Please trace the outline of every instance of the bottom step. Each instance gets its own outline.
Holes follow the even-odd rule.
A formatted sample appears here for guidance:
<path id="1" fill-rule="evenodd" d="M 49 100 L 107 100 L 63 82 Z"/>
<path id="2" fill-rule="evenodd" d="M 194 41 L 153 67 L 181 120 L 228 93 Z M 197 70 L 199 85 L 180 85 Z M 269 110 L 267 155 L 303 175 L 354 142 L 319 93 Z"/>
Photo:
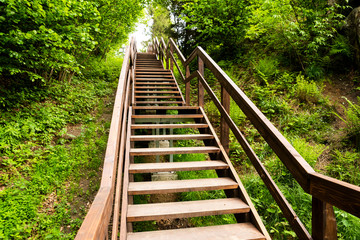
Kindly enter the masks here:
<path id="1" fill-rule="evenodd" d="M 185 240 L 206 240 L 210 239 L 215 240 L 225 240 L 229 239 L 234 240 L 265 240 L 264 235 L 259 232 L 252 224 L 248 223 L 241 223 L 237 224 L 233 224 L 212 226 L 204 227 L 169 230 L 146 232 L 128 233 L 127 240 Z"/>

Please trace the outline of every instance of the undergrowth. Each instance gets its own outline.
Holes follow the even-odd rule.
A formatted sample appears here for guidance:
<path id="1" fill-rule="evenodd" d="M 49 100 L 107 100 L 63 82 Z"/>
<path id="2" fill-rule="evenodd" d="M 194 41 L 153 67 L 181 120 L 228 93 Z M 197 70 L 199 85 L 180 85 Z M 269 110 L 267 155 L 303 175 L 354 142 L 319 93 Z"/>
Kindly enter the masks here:
<path id="1" fill-rule="evenodd" d="M 108 129 L 110 125 L 109 119 L 100 118 L 104 114 L 110 114 L 109 109 L 112 104 L 113 93 L 116 87 L 121 61 L 118 57 L 112 56 L 108 62 L 99 64 L 100 59 L 94 59 L 93 64 L 89 65 L 82 76 L 74 77 L 71 82 L 59 82 L 55 80 L 50 84 L 16 92 L 9 88 L 0 99 L 1 108 L 0 121 L 0 238 L 9 239 L 73 239 L 80 225 L 94 194 L 98 188 L 100 171 L 106 146 Z"/>

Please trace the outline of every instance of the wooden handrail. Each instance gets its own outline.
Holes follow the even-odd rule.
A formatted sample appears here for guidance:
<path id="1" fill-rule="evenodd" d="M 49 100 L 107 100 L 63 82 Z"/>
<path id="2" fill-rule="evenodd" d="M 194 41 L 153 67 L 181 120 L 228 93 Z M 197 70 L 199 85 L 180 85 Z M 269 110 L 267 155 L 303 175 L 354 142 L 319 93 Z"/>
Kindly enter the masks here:
<path id="1" fill-rule="evenodd" d="M 121 142 L 126 140 L 120 138 L 121 134 L 126 130 L 126 126 L 123 125 L 123 117 L 126 110 L 125 100 L 126 100 L 125 94 L 126 90 L 128 77 L 130 73 L 130 66 L 134 61 L 134 54 L 136 51 L 135 40 L 132 39 L 129 46 L 127 47 L 122 66 L 117 88 L 110 128 L 103 166 L 102 177 L 99 190 L 77 234 L 75 239 L 79 240 L 86 239 L 108 239 L 108 227 L 111 217 L 114 198 L 114 193 L 116 176 L 118 161 L 122 162 L 124 154 L 120 153 L 120 148 Z M 121 163 L 118 168 L 122 167 Z M 122 172 L 121 168 L 118 172 Z"/>
<path id="2" fill-rule="evenodd" d="M 176 53 L 186 72 L 184 81 L 186 88 L 186 104 L 190 104 L 190 81 L 196 77 L 200 84 L 204 86 L 210 97 L 217 107 L 225 121 L 231 129 L 242 147 L 262 179 L 300 239 L 312 239 L 310 235 L 307 231 L 270 176 L 244 137 L 231 118 L 228 112 L 216 97 L 212 90 L 206 81 L 201 72 L 197 71 L 190 73 L 189 66 L 191 62 L 197 58 L 199 62 L 204 62 L 205 66 L 212 72 L 220 84 L 224 92 L 230 96 L 240 108 L 276 154 L 304 190 L 313 196 L 313 226 L 318 226 L 318 223 L 333 216 L 333 209 L 331 205 L 325 212 L 325 206 L 321 209 L 317 209 L 322 203 L 333 205 L 354 215 L 360 218 L 360 187 L 317 173 L 314 170 L 266 117 L 231 79 L 201 47 L 196 47 L 187 59 L 183 55 L 171 37 L 165 50 L 167 55 L 165 56 L 170 56 L 170 61 L 174 61 L 182 77 L 184 76 L 177 64 L 173 53 Z M 328 237 L 328 239 L 335 239 L 336 235 L 327 236 L 324 229 L 318 230 L 313 229 L 314 240 Z M 328 225 L 332 225 L 336 224 L 335 220 L 326 220 Z M 200 104 L 203 96 L 199 96 L 198 100 Z"/>

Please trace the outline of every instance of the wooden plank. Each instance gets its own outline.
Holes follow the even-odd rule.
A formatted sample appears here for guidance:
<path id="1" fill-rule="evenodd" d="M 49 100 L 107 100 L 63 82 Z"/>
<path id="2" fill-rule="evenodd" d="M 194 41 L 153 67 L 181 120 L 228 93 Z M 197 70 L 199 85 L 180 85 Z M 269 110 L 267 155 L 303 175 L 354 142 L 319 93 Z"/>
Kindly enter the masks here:
<path id="1" fill-rule="evenodd" d="M 134 106 L 133 109 L 136 110 L 196 110 L 200 108 L 196 106 L 195 106 Z"/>
<path id="2" fill-rule="evenodd" d="M 236 224 L 232 224 L 211 226 L 194 228 L 189 228 L 166 230 L 161 231 L 143 232 L 129 233 L 127 239 L 128 240 L 185 240 L 183 239 L 190 240 L 251 240 L 265 240 L 266 238 L 250 223 L 240 223 Z"/>
<path id="3" fill-rule="evenodd" d="M 222 161 L 220 160 L 212 160 L 210 161 L 202 161 L 180 162 L 175 162 L 153 163 L 147 163 L 131 164 L 129 169 L 130 173 L 148 173 L 156 172 L 179 171 L 194 171 L 199 170 L 222 169 L 227 169 L 228 165 Z"/>
<path id="4" fill-rule="evenodd" d="M 138 93 L 145 94 L 177 94 L 180 92 L 178 91 L 155 91 L 157 90 L 153 91 L 150 91 L 136 90 L 135 93 L 140 94 Z"/>
<path id="5" fill-rule="evenodd" d="M 170 96 L 135 96 L 136 99 L 176 99 L 174 98 L 178 99 L 181 99 L 181 96 L 174 96 L 168 95 Z"/>
<path id="6" fill-rule="evenodd" d="M 205 128 L 210 127 L 206 124 L 193 123 L 195 124 L 188 123 L 184 123 L 186 124 L 135 124 L 131 125 L 131 129 L 148 129 L 167 128 Z"/>
<path id="7" fill-rule="evenodd" d="M 204 105 L 204 88 L 200 80 L 198 80 L 198 106 L 203 107 Z M 198 56 L 198 70 L 201 76 L 204 76 L 204 62 L 200 56 Z"/>
<path id="8" fill-rule="evenodd" d="M 169 140 L 199 140 L 208 139 L 212 139 L 215 137 L 211 134 L 176 134 L 174 135 L 136 135 L 131 137 L 131 141 L 150 141 Z"/>
<path id="9" fill-rule="evenodd" d="M 182 119 L 191 118 L 203 118 L 203 115 L 201 114 L 186 114 L 172 115 L 168 114 L 170 115 L 133 115 L 132 117 L 136 119 L 156 118 L 166 118 L 173 119 L 184 118 Z"/>
<path id="10" fill-rule="evenodd" d="M 360 187 L 317 173 L 311 173 L 310 176 L 310 194 L 318 199 L 333 205 L 354 215 L 360 218 Z"/>
<path id="11" fill-rule="evenodd" d="M 206 128 L 209 126 L 206 124 L 134 124 L 130 127 L 133 129 L 150 129 L 167 128 L 171 128 L 175 129 L 184 128 Z"/>
<path id="12" fill-rule="evenodd" d="M 136 104 L 181 104 L 184 102 L 180 101 L 136 101 Z"/>
<path id="13" fill-rule="evenodd" d="M 153 155 L 159 155 L 176 154 L 180 154 L 201 153 L 215 153 L 219 152 L 219 147 L 208 146 L 206 147 L 182 147 L 162 148 L 134 148 L 130 150 L 130 155 L 132 156 Z"/>
<path id="14" fill-rule="evenodd" d="M 314 240 L 337 240 L 337 226 L 333 206 L 314 197 L 312 199 L 312 236 Z"/>
<path id="15" fill-rule="evenodd" d="M 135 89 L 165 89 L 167 90 L 170 89 L 168 90 L 173 89 L 177 89 L 177 87 L 170 87 L 164 86 L 152 87 L 148 86 L 145 86 L 141 87 L 135 87 Z"/>
<path id="16" fill-rule="evenodd" d="M 229 126 L 226 121 L 225 118 L 224 114 L 221 115 L 220 124 L 220 141 L 225 150 L 226 153 L 229 154 L 229 136 L 230 132 L 229 130 Z M 222 86 L 221 89 L 221 103 L 228 115 L 230 115 L 230 96 L 227 92 Z"/>
<path id="17" fill-rule="evenodd" d="M 141 85 L 147 85 L 151 86 L 149 85 L 153 86 L 158 85 L 160 86 L 163 85 L 167 85 L 172 86 L 176 85 L 176 83 L 172 81 L 171 82 L 167 81 L 169 82 L 138 82 L 136 83 L 135 81 L 135 84 L 136 86 Z"/>
<path id="18" fill-rule="evenodd" d="M 216 199 L 195 201 L 173 202 L 146 204 L 128 205 L 128 211 L 127 220 L 131 222 L 146 221 L 157 221 L 163 219 L 184 218 L 204 216 L 214 215 L 231 214 L 242 213 L 246 213 L 250 211 L 248 205 L 238 198 L 226 198 L 224 199 Z"/>
<path id="19" fill-rule="evenodd" d="M 143 78 L 160 78 L 165 79 L 172 78 L 172 75 L 170 74 L 153 75 L 148 75 L 136 74 L 136 79 Z"/>
<path id="20" fill-rule="evenodd" d="M 216 190 L 227 189 L 235 189 L 239 186 L 236 182 L 229 178 L 208 178 L 204 179 L 198 179 L 182 180 L 162 181 L 140 182 L 129 182 L 128 194 L 131 195 L 154 194 L 174 193 L 179 192 L 204 191 Z"/>

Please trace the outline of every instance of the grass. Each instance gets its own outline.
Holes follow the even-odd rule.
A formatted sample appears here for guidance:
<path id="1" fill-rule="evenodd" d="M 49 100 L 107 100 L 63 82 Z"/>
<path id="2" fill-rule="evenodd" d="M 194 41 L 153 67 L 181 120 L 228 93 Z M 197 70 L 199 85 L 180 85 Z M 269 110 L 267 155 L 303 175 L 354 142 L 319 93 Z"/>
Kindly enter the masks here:
<path id="1" fill-rule="evenodd" d="M 94 63 L 85 70 L 83 76 L 76 77 L 70 82 L 59 82 L 55 81 L 50 85 L 17 92 L 7 91 L 10 97 L 2 96 L 1 100 L 2 106 L 0 114 L 0 221 L 0 238 L 7 239 L 73 239 L 99 186 L 99 178 L 110 124 L 108 119 L 102 118 L 103 114 L 110 114 L 111 110 L 112 95 L 116 87 L 121 60 L 113 56 L 113 60 L 103 64 Z M 70 131 L 77 128 L 76 132 Z"/>

